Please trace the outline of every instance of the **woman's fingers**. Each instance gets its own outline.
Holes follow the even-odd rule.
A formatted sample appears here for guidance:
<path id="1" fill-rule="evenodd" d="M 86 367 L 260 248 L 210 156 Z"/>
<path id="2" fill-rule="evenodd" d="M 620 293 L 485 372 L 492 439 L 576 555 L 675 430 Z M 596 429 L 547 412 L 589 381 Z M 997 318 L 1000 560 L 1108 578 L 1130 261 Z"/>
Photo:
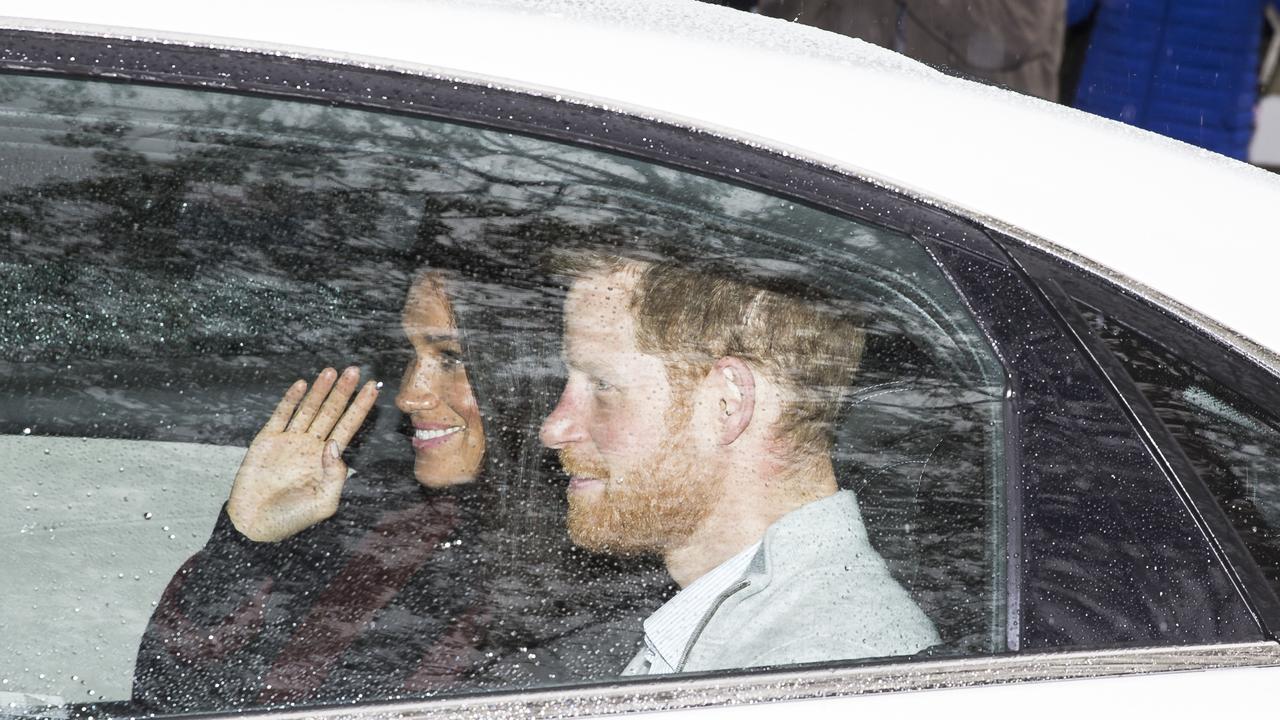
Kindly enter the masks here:
<path id="1" fill-rule="evenodd" d="M 354 435 L 364 421 L 374 404 L 378 393 L 377 385 L 373 380 L 366 382 L 354 400 L 337 423 L 331 434 L 331 439 L 337 443 L 340 452 L 345 450 Z"/>
<path id="2" fill-rule="evenodd" d="M 359 370 L 355 367 L 348 367 L 341 374 L 316 414 L 308 430 L 310 434 L 319 439 L 323 439 L 329 436 L 351 397 L 359 378 Z"/>
<path id="3" fill-rule="evenodd" d="M 286 429 L 291 432 L 301 432 L 309 428 L 317 412 L 334 384 L 337 374 L 332 368 L 325 368 L 318 376 L 305 396 Z"/>
<path id="4" fill-rule="evenodd" d="M 264 425 L 264 430 L 272 432 L 281 432 L 285 430 L 296 407 L 307 387 L 306 382 L 300 379 L 292 384 L 281 399 L 270 417 Z"/>

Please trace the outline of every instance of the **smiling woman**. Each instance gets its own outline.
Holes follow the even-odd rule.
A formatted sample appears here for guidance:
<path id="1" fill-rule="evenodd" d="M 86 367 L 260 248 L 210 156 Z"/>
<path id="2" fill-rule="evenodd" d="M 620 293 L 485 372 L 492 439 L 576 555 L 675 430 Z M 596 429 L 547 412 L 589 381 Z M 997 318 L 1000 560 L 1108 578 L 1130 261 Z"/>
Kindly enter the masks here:
<path id="1" fill-rule="evenodd" d="M 505 610 L 491 594 L 490 580 L 517 567 L 492 565 L 507 551 L 498 535 L 511 529 L 497 502 L 499 485 L 508 493 L 542 482 L 532 433 L 506 432 L 485 443 L 486 428 L 526 428 L 545 412 L 546 380 L 515 377 L 501 365 L 518 353 L 535 364 L 546 357 L 538 336 L 519 338 L 503 332 L 502 323 L 471 316 L 465 347 L 454 309 L 440 271 L 431 269 L 410 282 L 401 323 L 412 352 L 395 402 L 411 423 L 414 477 L 425 492 L 394 476 L 395 463 L 376 463 L 350 482 L 356 491 L 343 493 L 349 474 L 341 455 L 371 409 L 377 393 L 371 380 L 353 398 L 358 372 L 323 370 L 309 390 L 303 381 L 295 382 L 250 446 L 232 488 L 226 512 L 205 547 L 181 567 L 163 595 L 140 645 L 133 686 L 134 707 L 150 712 L 339 700 L 359 692 L 391 696 L 438 691 L 498 671 L 510 651 L 501 632 L 490 632 L 483 620 Z M 527 396 L 498 396 L 494 383 L 519 382 Z M 468 377 L 468 364 L 484 376 L 479 400 Z M 451 284 L 465 298 L 466 279 Z M 521 313 L 512 303 L 504 317 Z"/>
<path id="2" fill-rule="evenodd" d="M 414 431 L 413 446 L 415 454 L 414 475 L 426 487 L 440 487 L 473 482 L 485 451 L 485 430 L 464 364 L 456 321 L 441 276 L 425 273 L 415 281 L 406 300 L 403 316 L 404 332 L 413 348 L 414 358 L 405 369 L 395 404 L 410 420 Z"/>

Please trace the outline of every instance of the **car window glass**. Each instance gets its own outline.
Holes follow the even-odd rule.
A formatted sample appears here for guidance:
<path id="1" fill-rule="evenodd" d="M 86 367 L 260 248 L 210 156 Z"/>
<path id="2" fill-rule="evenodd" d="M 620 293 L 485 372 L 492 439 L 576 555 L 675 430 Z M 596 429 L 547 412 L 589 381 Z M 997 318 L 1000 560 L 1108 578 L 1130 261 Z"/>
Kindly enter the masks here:
<path id="1" fill-rule="evenodd" d="M 625 670 L 691 672 L 904 656 L 988 653 L 1004 649 L 1002 379 L 990 347 L 929 251 L 903 235 L 752 190 L 637 160 L 505 132 L 306 103 L 164 88 L 27 77 L 0 80 L 0 151 L 9 170 L 0 181 L 0 338 L 0 462 L 11 469 L 4 502 L 6 547 L 0 695 L 17 715 L 88 703 L 100 714 L 311 705 L 615 680 Z M 782 428 L 802 452 L 773 454 L 778 478 L 832 477 L 833 487 L 776 514 L 809 513 L 746 546 L 721 583 L 684 596 L 691 618 L 661 628 L 645 620 L 708 572 L 674 578 L 657 538 L 623 549 L 632 535 L 587 536 L 618 518 L 567 503 L 634 450 L 631 469 L 680 491 L 711 464 L 691 462 L 693 428 L 731 427 L 736 412 L 771 418 L 714 436 L 763 443 Z M 586 327 L 579 305 L 594 257 L 624 262 L 623 284 L 647 282 L 659 307 L 647 330 L 574 354 L 587 340 L 627 325 L 622 310 Z M 320 370 L 350 367 L 381 384 L 362 421 L 341 419 L 297 396 L 271 421 L 292 382 L 343 383 Z M 575 464 L 553 451 L 580 443 L 554 426 L 573 411 L 574 387 L 595 402 L 592 430 L 619 442 Z M 725 342 L 746 343 L 730 363 L 680 334 L 705 307 L 726 307 Z M 700 379 L 723 384 L 723 406 L 674 402 Z M 611 377 L 605 359 L 634 339 L 625 377 Z M 341 437 L 340 457 L 326 459 L 332 437 Z M 643 517 L 659 498 L 638 496 Z"/>
<path id="2" fill-rule="evenodd" d="M 1280 591 L 1280 422 L 1275 415 L 1213 379 L 1208 374 L 1148 336 L 1085 305 L 1080 311 L 1112 352 L 1119 359 L 1230 520 L 1233 527 L 1274 588 Z"/>

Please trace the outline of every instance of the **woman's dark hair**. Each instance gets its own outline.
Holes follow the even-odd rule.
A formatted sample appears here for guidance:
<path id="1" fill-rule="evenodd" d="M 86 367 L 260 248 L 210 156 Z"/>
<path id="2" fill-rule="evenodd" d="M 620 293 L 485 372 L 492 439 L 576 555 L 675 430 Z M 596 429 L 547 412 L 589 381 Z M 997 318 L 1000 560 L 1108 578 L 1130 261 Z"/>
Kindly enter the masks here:
<path id="1" fill-rule="evenodd" d="M 669 580 L 653 560 L 619 560 L 582 551 L 571 544 L 566 534 L 566 480 L 552 452 L 540 445 L 539 429 L 557 401 L 565 381 L 561 359 L 563 287 L 551 280 L 544 263 L 531 255 L 542 244 L 518 229 L 464 249 L 438 247 L 421 271 L 439 273 L 458 328 L 464 365 L 484 423 L 486 451 L 480 474 L 467 496 L 484 517 L 472 515 L 478 526 L 491 616 L 486 644 L 494 662 L 479 670 L 479 681 L 535 685 L 615 676 L 634 652 L 641 636 L 619 628 L 640 629 L 640 620 L 659 605 L 669 590 Z"/>
<path id="2" fill-rule="evenodd" d="M 458 329 L 464 366 L 482 418 L 486 449 L 476 488 L 488 503 L 485 525 L 502 528 L 505 534 L 525 533 L 534 536 L 556 531 L 555 527 L 538 526 L 547 519 L 531 502 L 544 497 L 555 472 L 553 461 L 538 440 L 540 425 L 554 404 L 564 380 L 559 361 L 560 301 L 513 273 L 501 279 L 469 277 L 461 272 L 443 272 L 443 285 Z"/>

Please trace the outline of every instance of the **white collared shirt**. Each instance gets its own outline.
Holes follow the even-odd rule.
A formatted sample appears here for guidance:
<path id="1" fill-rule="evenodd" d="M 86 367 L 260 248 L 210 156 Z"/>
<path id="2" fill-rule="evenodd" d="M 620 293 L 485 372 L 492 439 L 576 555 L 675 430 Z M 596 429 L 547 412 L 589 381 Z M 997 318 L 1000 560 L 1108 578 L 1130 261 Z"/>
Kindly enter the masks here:
<path id="1" fill-rule="evenodd" d="M 717 599 L 743 577 L 752 559 L 761 546 L 759 541 L 708 572 L 680 591 L 644 621 L 644 655 L 649 664 L 648 670 L 641 670 L 639 674 L 662 674 L 675 672 L 688 645 L 699 624 L 710 611 Z"/>

